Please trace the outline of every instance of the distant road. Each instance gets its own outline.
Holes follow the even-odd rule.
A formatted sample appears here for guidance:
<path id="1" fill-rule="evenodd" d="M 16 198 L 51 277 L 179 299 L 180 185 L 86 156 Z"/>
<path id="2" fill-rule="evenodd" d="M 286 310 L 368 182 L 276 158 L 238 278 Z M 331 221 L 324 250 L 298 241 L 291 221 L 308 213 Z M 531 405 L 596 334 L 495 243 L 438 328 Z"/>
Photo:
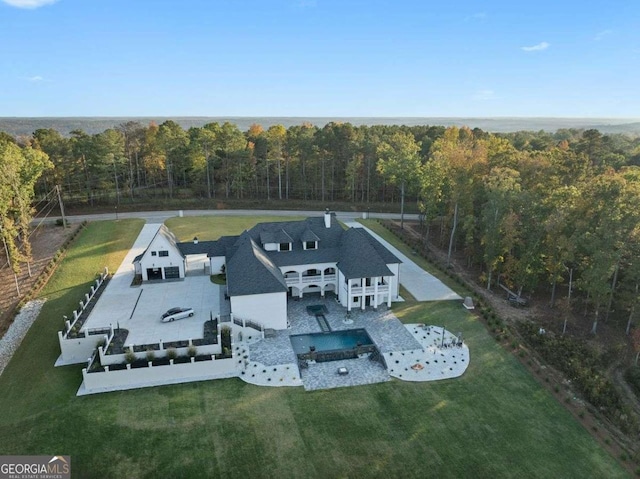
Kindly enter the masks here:
<path id="1" fill-rule="evenodd" d="M 187 216 L 281 216 L 285 217 L 290 216 L 320 216 L 323 212 L 317 210 L 309 211 L 287 210 L 172 210 L 166 211 L 121 212 L 117 213 L 117 219 L 139 218 L 143 219 L 148 223 L 161 223 L 172 217 Z M 67 219 L 71 222 L 111 220 L 116 219 L 116 212 L 112 213 L 106 213 L 83 215 L 68 215 Z M 363 217 L 363 212 L 345 212 L 337 211 L 335 216 L 342 221 L 352 221 Z M 368 218 L 385 219 L 399 219 L 401 214 L 391 213 L 384 213 L 370 212 Z M 418 220 L 418 214 L 405 214 L 405 219 L 410 220 Z M 55 222 L 59 217 L 49 217 L 45 222 Z M 35 222 L 40 221 L 36 218 Z"/>

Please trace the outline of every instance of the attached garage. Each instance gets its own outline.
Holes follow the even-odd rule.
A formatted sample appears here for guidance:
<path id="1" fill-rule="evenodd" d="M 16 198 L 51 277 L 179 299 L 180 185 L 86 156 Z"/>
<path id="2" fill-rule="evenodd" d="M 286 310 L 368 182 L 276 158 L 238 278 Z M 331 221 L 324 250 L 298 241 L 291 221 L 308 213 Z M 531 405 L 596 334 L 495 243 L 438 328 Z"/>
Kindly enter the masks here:
<path id="1" fill-rule="evenodd" d="M 173 267 L 164 267 L 164 279 L 180 279 L 180 268 L 176 266 L 171 266 Z"/>
<path id="2" fill-rule="evenodd" d="M 161 225 L 145 251 L 134 259 L 135 269 L 136 273 L 141 276 L 142 281 L 151 281 L 174 280 L 185 278 L 185 262 L 184 257 L 177 246 L 174 235 L 163 225 Z"/>
<path id="3" fill-rule="evenodd" d="M 162 272 L 161 268 L 147 268 L 146 273 L 147 271 L 147 278 L 149 281 L 154 280 L 162 280 Z"/>

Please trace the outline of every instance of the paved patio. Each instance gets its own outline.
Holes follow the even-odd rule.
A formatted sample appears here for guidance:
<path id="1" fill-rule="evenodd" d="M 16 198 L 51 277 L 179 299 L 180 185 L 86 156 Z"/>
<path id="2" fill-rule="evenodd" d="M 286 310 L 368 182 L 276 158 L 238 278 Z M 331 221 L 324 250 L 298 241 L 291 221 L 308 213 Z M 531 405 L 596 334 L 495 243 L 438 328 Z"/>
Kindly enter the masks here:
<path id="1" fill-rule="evenodd" d="M 249 360 L 247 370 L 251 377 L 241 376 L 245 380 L 254 384 L 273 385 L 277 368 L 295 367 L 298 373 L 297 358 L 290 341 L 290 335 L 322 332 L 315 317 L 307 312 L 307 306 L 323 304 L 327 310 L 324 316 L 333 331 L 365 328 L 381 353 L 422 350 L 422 346 L 386 306 L 378 309 L 354 310 L 347 317 L 345 308 L 336 302 L 333 293 L 323 298 L 318 295 L 308 295 L 301 299 L 290 299 L 288 303 L 288 315 L 291 326 L 288 330 L 276 331 L 274 336 L 256 342 L 244 343 L 248 351 Z M 308 390 L 322 389 L 390 381 L 390 375 L 380 362 L 369 360 L 367 355 L 363 358 L 322 363 L 310 363 L 308 368 L 299 371 L 299 376 L 291 380 L 277 381 L 276 385 L 303 385 Z M 337 371 L 340 366 L 348 367 L 349 375 L 338 375 Z"/>

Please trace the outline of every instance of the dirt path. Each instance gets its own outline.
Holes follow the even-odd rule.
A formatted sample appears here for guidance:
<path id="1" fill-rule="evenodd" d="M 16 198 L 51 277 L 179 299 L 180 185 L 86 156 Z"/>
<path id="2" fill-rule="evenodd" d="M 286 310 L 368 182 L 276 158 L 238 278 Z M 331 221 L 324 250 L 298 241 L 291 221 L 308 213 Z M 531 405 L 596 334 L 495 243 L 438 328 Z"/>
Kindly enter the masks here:
<path id="1" fill-rule="evenodd" d="M 75 225 L 65 230 L 61 227 L 53 224 L 42 224 L 32 233 L 31 240 L 33 261 L 30 265 L 31 275 L 29 275 L 29 269 L 26 264 L 21 264 L 21 272 L 17 275 L 18 285 L 20 292 L 19 296 L 16 287 L 16 282 L 13 272 L 8 264 L 6 255 L 3 248 L 0 253 L 0 338 L 4 335 L 13 321 L 13 311 L 20 300 L 33 286 L 42 272 L 69 235 L 73 233 L 79 225 Z"/>

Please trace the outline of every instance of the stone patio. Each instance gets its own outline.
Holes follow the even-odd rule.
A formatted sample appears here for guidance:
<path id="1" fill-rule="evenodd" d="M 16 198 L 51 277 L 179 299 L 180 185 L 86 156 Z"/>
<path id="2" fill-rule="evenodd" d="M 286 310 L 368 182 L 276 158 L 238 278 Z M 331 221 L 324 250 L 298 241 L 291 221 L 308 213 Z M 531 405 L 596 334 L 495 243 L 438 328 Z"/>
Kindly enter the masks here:
<path id="1" fill-rule="evenodd" d="M 249 383 L 262 385 L 289 386 L 304 385 L 306 390 L 312 390 L 377 383 L 390 380 L 390 374 L 380 362 L 372 361 L 366 356 L 356 359 L 318 363 L 309 363 L 308 368 L 299 370 L 297 357 L 290 342 L 290 335 L 322 332 L 320 326 L 314 315 L 308 314 L 307 307 L 320 304 L 324 305 L 327 311 L 324 316 L 333 331 L 365 328 L 381 353 L 397 353 L 419 350 L 423 353 L 423 346 L 386 306 L 377 309 L 352 310 L 347 318 L 347 311 L 335 299 L 334 294 L 329 294 L 324 298 L 308 295 L 301 299 L 289 299 L 288 304 L 288 315 L 291 326 L 288 330 L 275 331 L 275 336 L 255 341 L 243 341 L 243 348 L 248 351 L 248 357 L 246 373 L 240 377 Z M 346 367 L 350 372 L 346 375 L 339 375 L 337 371 L 339 367 Z"/>

